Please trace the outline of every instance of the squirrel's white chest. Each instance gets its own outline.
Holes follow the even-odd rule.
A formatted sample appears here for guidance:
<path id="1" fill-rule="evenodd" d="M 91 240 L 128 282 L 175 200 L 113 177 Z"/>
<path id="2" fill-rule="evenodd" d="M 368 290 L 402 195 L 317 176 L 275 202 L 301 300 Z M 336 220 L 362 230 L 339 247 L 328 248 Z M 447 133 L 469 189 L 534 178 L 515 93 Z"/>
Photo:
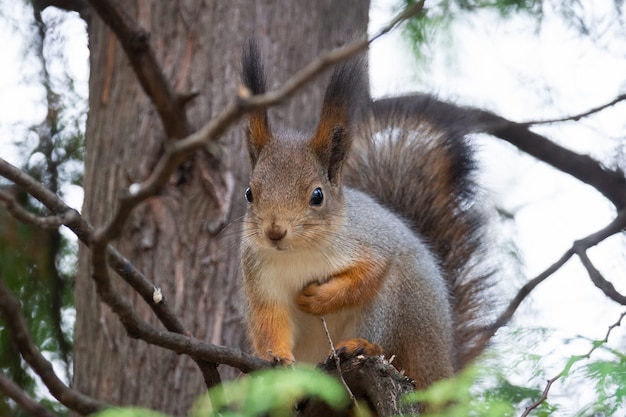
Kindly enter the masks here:
<path id="1" fill-rule="evenodd" d="M 295 298 L 305 285 L 318 280 L 323 281 L 336 274 L 349 265 L 349 257 L 343 254 L 341 250 L 334 250 L 332 258 L 319 251 L 309 251 L 269 254 L 260 257 L 263 263 L 260 267 L 258 288 L 266 299 L 285 305 L 290 311 L 294 334 L 294 355 L 297 361 L 316 363 L 324 359 L 330 349 L 329 341 L 320 317 L 311 315 L 298 310 L 295 304 Z M 359 316 L 351 308 L 324 317 L 331 339 L 335 344 L 347 339 L 356 337 L 359 320 Z"/>
<path id="2" fill-rule="evenodd" d="M 267 251 L 259 257 L 257 288 L 261 291 L 263 298 L 283 304 L 294 305 L 295 296 L 308 284 L 317 281 L 324 281 L 348 265 L 348 258 L 336 253 L 332 258 L 321 251 L 308 250 L 304 251 L 283 252 L 277 251 Z"/>
<path id="3" fill-rule="evenodd" d="M 294 335 L 294 342 L 293 353 L 297 362 L 304 362 L 313 364 L 317 364 L 326 358 L 331 350 L 330 341 L 332 341 L 334 346 L 338 345 L 339 343 L 359 336 L 359 329 L 361 316 L 356 309 L 346 308 L 346 309 L 323 317 L 327 328 L 325 328 L 320 317 L 314 316 L 297 311 L 293 313 Z"/>

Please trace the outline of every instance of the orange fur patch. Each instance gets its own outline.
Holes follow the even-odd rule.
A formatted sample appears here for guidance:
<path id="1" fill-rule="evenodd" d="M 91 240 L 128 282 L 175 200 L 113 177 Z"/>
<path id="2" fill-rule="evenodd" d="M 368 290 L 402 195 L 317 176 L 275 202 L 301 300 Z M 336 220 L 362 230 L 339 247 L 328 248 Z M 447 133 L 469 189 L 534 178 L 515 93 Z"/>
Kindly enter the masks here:
<path id="1" fill-rule="evenodd" d="M 265 111 L 257 111 L 249 113 L 248 118 L 249 139 L 255 147 L 260 149 L 268 144 L 271 138 L 271 134 L 267 118 L 267 115 Z"/>
<path id="2" fill-rule="evenodd" d="M 346 126 L 346 111 L 343 107 L 333 106 L 329 106 L 328 108 L 324 108 L 316 131 L 311 141 L 312 148 L 316 154 L 330 156 L 330 152 L 332 151 L 332 133 L 335 128 L 339 126 Z"/>
<path id="3" fill-rule="evenodd" d="M 375 297 L 386 276 L 388 269 L 388 264 L 369 259 L 356 262 L 350 267 L 333 276 L 324 283 L 312 283 L 303 288 L 296 298 L 296 304 L 300 310 L 310 314 L 321 315 L 336 312 L 344 308 L 366 304 Z"/>
<path id="4" fill-rule="evenodd" d="M 256 352 L 259 356 L 269 360 L 276 361 L 283 364 L 290 364 L 294 362 L 294 358 L 292 350 L 293 344 L 293 332 L 288 310 L 279 305 L 251 305 L 252 325 L 251 331 L 253 340 L 253 345 Z"/>
<path id="5" fill-rule="evenodd" d="M 340 343 L 334 348 L 339 356 L 345 359 L 359 355 L 378 356 L 383 354 L 383 350 L 381 346 L 377 344 L 374 344 L 362 338 L 353 338 Z"/>

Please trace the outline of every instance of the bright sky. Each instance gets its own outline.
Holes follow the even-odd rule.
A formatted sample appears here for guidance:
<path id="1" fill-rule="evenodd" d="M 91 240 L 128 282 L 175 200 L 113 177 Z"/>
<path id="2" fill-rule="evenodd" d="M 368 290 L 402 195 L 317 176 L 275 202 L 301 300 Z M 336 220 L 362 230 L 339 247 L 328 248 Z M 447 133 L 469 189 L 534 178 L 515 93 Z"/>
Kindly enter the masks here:
<path id="1" fill-rule="evenodd" d="M 24 44 L 26 36 L 19 36 L 32 30 L 24 21 L 31 18 L 26 3 L 0 0 L 1 15 L 9 17 L 0 19 L 0 44 L 2 48 L 4 65 L 0 66 L 0 156 L 15 165 L 21 165 L 26 155 L 21 155 L 19 149 L 11 144 L 18 138 L 30 138 L 29 149 L 35 145 L 34 138 L 28 131 L 29 126 L 40 123 L 45 116 L 46 109 L 42 104 L 45 99 L 45 90 L 38 85 L 40 64 L 27 53 L 28 45 Z M 59 21 L 56 40 L 61 40 L 63 45 L 61 59 L 51 60 L 52 64 L 50 71 L 56 81 L 60 81 L 53 75 L 61 73 L 60 66 L 72 77 L 77 94 L 86 99 L 88 92 L 88 50 L 84 27 L 84 23 L 77 18 L 68 19 L 65 13 L 50 8 L 44 14 L 45 18 Z M 67 203 L 80 211 L 82 203 L 82 188 L 67 185 L 61 188 Z M 50 53 L 51 47 L 46 50 Z"/>
<path id="2" fill-rule="evenodd" d="M 431 71 L 420 69 L 411 57 L 410 49 L 398 32 L 376 42 L 370 54 L 374 95 L 382 95 L 413 90 L 427 91 L 463 104 L 482 106 L 517 121 L 543 119 L 578 113 L 609 101 L 623 91 L 626 62 L 624 50 L 619 51 L 615 42 L 600 49 L 564 26 L 547 11 L 541 31 L 535 34 L 534 22 L 521 16 L 502 24 L 488 14 L 477 15 L 456 29 L 451 38 L 458 40 L 452 46 L 440 45 Z M 481 137 L 478 142 L 484 172 L 481 181 L 492 201 L 516 214 L 516 225 L 508 229 L 523 259 L 522 276 L 508 276 L 504 291 L 513 294 L 526 278 L 533 277 L 557 260 L 574 241 L 602 228 L 611 220 L 613 212 L 610 206 L 596 191 L 494 139 Z M 592 285 L 576 258 L 559 272 L 535 290 L 531 300 L 524 303 L 516 324 L 554 329 L 554 337 L 568 338 L 580 334 L 593 339 L 602 338 L 608 326 L 616 320 L 622 309 L 606 301 L 605 296 Z M 17 165 L 21 157 L 8 143 L 25 131 L 24 127 L 40 121 L 44 114 L 39 102 L 44 92 L 26 85 L 23 74 L 36 73 L 36 67 L 21 64 L 24 46 L 9 28 L 0 26 L 4 65 L 0 66 L 0 156 Z M 603 161 L 612 162 L 617 152 L 615 137 L 624 136 L 626 105 L 621 104 L 599 115 L 576 123 L 537 128 L 539 132 L 567 147 L 582 153 L 590 153 Z M 602 273 L 624 293 L 626 285 L 623 275 L 626 265 L 623 237 L 615 237 L 590 252 L 590 256 Z M 72 58 L 64 63 L 78 79 L 81 93 L 86 94 L 87 68 L 87 49 L 80 22 L 74 21 L 66 24 Z M 386 23 L 392 15 L 388 1 L 373 1 L 370 18 L 372 31 Z M 21 3 L 1 0 L 3 15 L 13 16 L 22 7 Z M 556 338 L 559 349 L 568 354 L 584 353 L 589 345 L 577 343 L 562 347 Z M 611 0 L 593 1 L 594 11 L 598 16 Z M 80 208 L 80 193 L 70 193 L 72 206 Z M 558 372 L 563 356 L 558 354 L 552 364 Z M 612 337 L 623 340 L 626 332 L 618 329 Z M 555 347 L 553 342 L 537 349 L 549 351 Z"/>

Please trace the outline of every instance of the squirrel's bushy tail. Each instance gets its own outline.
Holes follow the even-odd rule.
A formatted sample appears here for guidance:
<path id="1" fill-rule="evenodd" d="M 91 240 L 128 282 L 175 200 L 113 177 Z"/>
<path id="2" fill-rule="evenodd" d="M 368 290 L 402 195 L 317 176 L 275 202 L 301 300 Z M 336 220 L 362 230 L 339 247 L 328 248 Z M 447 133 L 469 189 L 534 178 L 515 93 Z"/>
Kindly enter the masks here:
<path id="1" fill-rule="evenodd" d="M 476 185 L 473 178 L 475 166 L 473 152 L 466 136 L 472 123 L 462 111 L 426 95 L 415 95 L 370 102 L 353 126 L 353 143 L 351 153 L 344 170 L 344 180 L 346 184 L 370 194 L 382 204 L 402 216 L 424 239 L 439 259 L 442 270 L 449 284 L 455 327 L 456 366 L 461 368 L 484 350 L 489 338 L 480 330 L 488 312 L 486 291 L 489 286 L 489 273 L 482 262 L 483 252 L 484 217 L 476 199 Z"/>

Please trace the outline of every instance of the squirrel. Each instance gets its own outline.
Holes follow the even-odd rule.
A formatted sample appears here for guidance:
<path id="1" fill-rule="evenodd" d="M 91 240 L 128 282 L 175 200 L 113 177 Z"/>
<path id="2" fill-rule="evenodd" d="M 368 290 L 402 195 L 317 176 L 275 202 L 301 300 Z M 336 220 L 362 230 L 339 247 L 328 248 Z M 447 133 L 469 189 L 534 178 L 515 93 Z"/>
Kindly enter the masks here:
<path id="1" fill-rule="evenodd" d="M 275 363 L 290 364 L 296 361 L 317 363 L 328 357 L 329 343 L 320 317 L 324 317 L 331 338 L 344 358 L 359 354 L 395 356 L 393 364 L 414 380 L 418 390 L 453 374 L 480 353 L 489 341 L 482 339 L 478 324 L 489 273 L 482 270 L 484 216 L 475 203 L 476 186 L 472 176 L 476 164 L 459 115 L 438 108 L 438 101 L 427 96 L 371 101 L 364 60 L 353 58 L 336 66 L 325 92 L 318 126 L 313 134 L 271 129 L 266 109 L 247 114 L 246 141 L 251 167 L 249 187 L 245 191 L 247 210 L 243 221 L 241 252 L 249 334 L 256 354 Z M 257 45 L 251 40 L 242 54 L 242 82 L 252 95 L 266 92 L 265 72 Z"/>

